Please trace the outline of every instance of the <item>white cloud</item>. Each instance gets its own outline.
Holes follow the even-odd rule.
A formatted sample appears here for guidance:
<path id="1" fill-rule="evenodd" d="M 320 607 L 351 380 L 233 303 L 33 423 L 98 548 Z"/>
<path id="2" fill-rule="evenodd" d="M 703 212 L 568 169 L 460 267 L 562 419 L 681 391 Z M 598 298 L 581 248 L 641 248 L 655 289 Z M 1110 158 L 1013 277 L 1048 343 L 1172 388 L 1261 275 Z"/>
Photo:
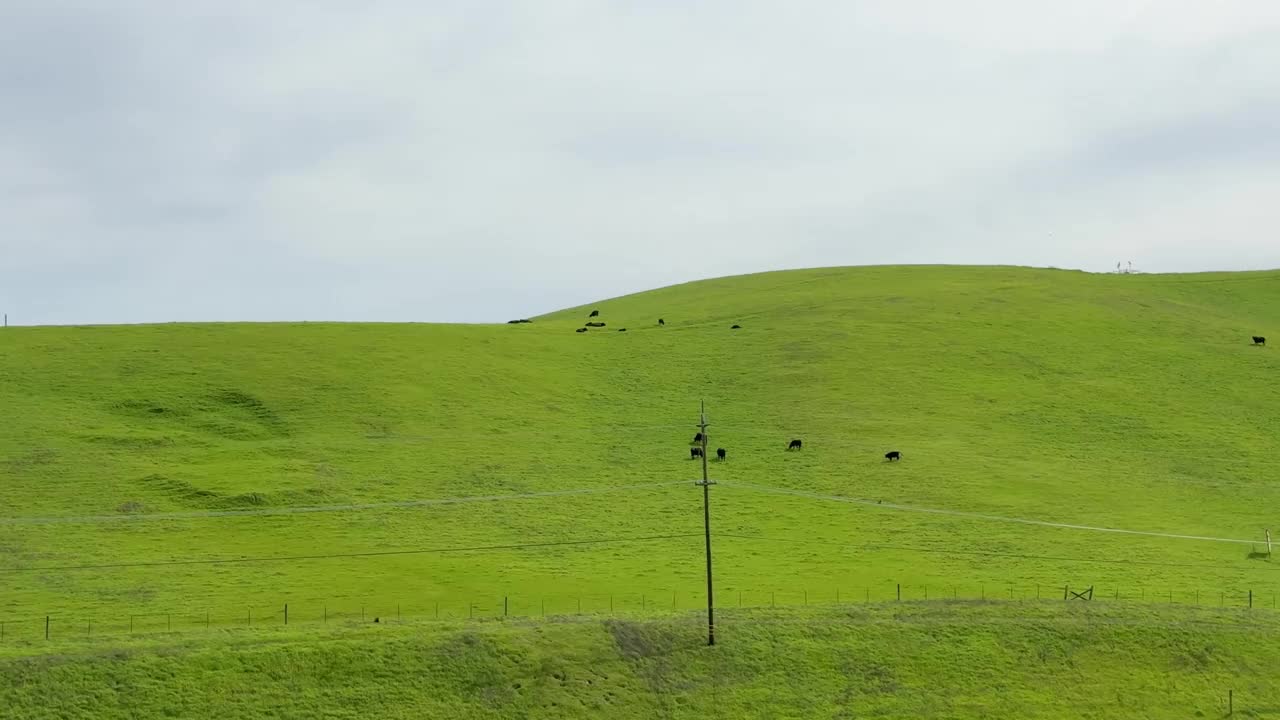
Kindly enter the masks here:
<path id="1" fill-rule="evenodd" d="M 19 110 L 0 114 L 0 213 L 11 231 L 0 234 L 0 304 L 31 322 L 244 318 L 436 319 L 495 320 L 697 277 L 784 267 L 893 262 L 1002 262 L 1103 269 L 1122 256 L 1152 270 L 1280 266 L 1280 248 L 1259 230 L 1280 225 L 1280 209 L 1272 207 L 1280 149 L 1280 5 L 1252 2 L 973 2 L 805 2 L 247 3 L 5 4 L 0 15 L 0 103 Z"/>

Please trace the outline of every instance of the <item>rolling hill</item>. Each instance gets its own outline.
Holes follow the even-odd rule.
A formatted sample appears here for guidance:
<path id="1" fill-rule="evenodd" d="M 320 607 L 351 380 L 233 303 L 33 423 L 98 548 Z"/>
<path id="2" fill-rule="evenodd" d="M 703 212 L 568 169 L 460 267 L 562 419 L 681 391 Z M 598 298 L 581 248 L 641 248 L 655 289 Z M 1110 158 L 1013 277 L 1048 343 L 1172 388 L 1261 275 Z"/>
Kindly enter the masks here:
<path id="1" fill-rule="evenodd" d="M 716 587 L 723 604 L 745 607 L 948 597 L 1029 600 L 1093 585 L 1099 597 L 1196 604 L 1271 606 L 1279 588 L 1262 536 L 1276 519 L 1280 355 L 1249 340 L 1280 326 L 1280 272 L 1124 276 L 1000 267 L 871 267 L 779 272 L 692 283 L 565 310 L 515 325 L 257 324 L 10 328 L 0 332 L 0 489 L 0 614 L 11 639 L 39 653 L 47 615 L 65 635 L 92 621 L 103 634 L 280 622 L 287 602 L 293 623 L 395 616 L 419 619 L 693 610 L 704 602 L 700 465 L 688 459 L 700 403 L 706 401 L 712 446 L 727 449 L 728 462 L 711 464 Z M 592 308 L 607 327 L 577 333 Z M 785 451 L 792 438 L 804 439 L 803 451 Z"/>

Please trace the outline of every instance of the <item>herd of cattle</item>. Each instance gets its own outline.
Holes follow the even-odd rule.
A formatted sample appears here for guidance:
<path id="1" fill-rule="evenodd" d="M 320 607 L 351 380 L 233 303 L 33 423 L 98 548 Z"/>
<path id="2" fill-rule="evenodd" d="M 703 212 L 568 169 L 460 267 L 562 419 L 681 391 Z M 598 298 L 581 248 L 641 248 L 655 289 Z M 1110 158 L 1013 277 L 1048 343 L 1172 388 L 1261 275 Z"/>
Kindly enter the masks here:
<path id="1" fill-rule="evenodd" d="M 600 315 L 599 310 L 593 310 L 588 314 L 589 321 L 582 327 L 576 329 L 575 332 L 580 333 L 584 333 L 594 328 L 605 328 L 607 323 L 600 321 L 590 321 L 590 318 L 596 318 Z M 1257 346 L 1265 346 L 1267 339 L 1263 336 L 1252 336 L 1253 344 Z M 532 319 L 517 319 L 511 320 L 506 324 L 522 324 L 531 323 Z M 657 326 L 665 326 L 665 319 L 659 318 L 657 322 Z M 741 325 L 733 324 L 730 329 L 741 329 Z M 618 328 L 618 332 L 626 332 L 626 328 Z"/>
<path id="2" fill-rule="evenodd" d="M 599 310 L 592 310 L 588 316 L 589 320 L 584 326 L 576 329 L 575 332 L 580 333 L 585 333 L 592 329 L 606 328 L 606 323 L 601 321 L 592 321 L 589 319 L 599 317 Z M 515 319 L 507 322 L 507 324 L 522 324 L 531 323 L 532 319 Z M 665 326 L 665 320 L 658 317 L 657 326 Z M 733 324 L 730 329 L 736 330 L 742 327 L 737 324 Z M 627 332 L 626 327 L 617 329 L 618 332 Z"/>
<path id="3" fill-rule="evenodd" d="M 702 446 L 708 438 L 704 437 L 703 433 L 699 432 L 694 436 L 690 450 L 690 460 L 696 460 L 705 457 Z M 593 328 L 606 328 L 606 323 L 599 321 L 592 321 L 591 318 L 597 318 L 600 314 L 599 310 L 592 310 L 588 317 L 588 322 L 582 327 L 575 329 L 576 333 L 584 333 Z M 801 439 L 792 439 L 787 446 L 788 451 L 799 451 L 803 449 L 803 443 Z M 901 460 L 901 453 L 897 451 L 890 451 L 883 456 L 887 461 L 892 462 Z M 1265 346 L 1267 339 L 1263 336 L 1251 336 L 1254 346 Z M 727 449 L 718 447 L 716 454 L 718 462 L 727 460 Z M 528 319 L 509 320 L 507 324 L 520 324 L 533 322 Z M 657 326 L 665 326 L 664 318 L 658 318 Z M 733 324 L 730 329 L 741 329 L 741 325 Z M 627 328 L 619 328 L 618 332 L 625 332 Z"/>
<path id="4" fill-rule="evenodd" d="M 600 316 L 599 310 L 592 310 L 588 316 L 588 320 L 583 327 L 577 328 L 574 332 L 581 333 L 587 332 L 591 329 L 605 328 L 607 323 L 600 321 L 592 321 L 591 318 L 596 318 Z M 665 326 L 665 322 L 664 318 L 658 318 L 657 323 L 658 326 Z M 730 329 L 741 329 L 741 325 L 733 324 Z M 626 327 L 617 329 L 618 332 L 627 332 Z M 513 323 L 521 321 L 509 321 Z"/>
<path id="5" fill-rule="evenodd" d="M 702 446 L 709 440 L 709 435 L 704 436 L 703 432 L 697 432 L 690 444 L 694 446 L 690 448 L 690 459 L 695 460 L 705 457 Z M 803 441 L 799 439 L 792 439 L 787 446 L 788 451 L 799 451 L 803 449 Z M 885 459 L 890 462 L 902 460 L 900 451 L 890 451 L 884 455 Z M 727 457 L 727 452 L 725 448 L 717 448 L 716 453 L 718 461 L 725 461 Z"/>

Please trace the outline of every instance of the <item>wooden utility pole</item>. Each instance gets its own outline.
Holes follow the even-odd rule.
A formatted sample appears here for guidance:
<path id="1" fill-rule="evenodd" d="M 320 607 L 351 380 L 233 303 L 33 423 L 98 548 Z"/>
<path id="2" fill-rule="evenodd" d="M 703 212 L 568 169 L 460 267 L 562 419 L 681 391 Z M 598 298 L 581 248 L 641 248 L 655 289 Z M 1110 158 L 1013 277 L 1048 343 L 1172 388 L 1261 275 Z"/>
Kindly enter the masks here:
<path id="1" fill-rule="evenodd" d="M 700 428 L 702 456 L 702 480 L 699 484 L 704 489 L 704 518 L 707 597 L 708 646 L 715 646 L 714 611 L 712 561 L 709 507 L 709 488 L 712 483 L 708 476 L 708 462 L 707 457 L 708 449 L 707 422 L 705 410 L 705 401 L 701 405 L 700 421 L 698 427 Z"/>

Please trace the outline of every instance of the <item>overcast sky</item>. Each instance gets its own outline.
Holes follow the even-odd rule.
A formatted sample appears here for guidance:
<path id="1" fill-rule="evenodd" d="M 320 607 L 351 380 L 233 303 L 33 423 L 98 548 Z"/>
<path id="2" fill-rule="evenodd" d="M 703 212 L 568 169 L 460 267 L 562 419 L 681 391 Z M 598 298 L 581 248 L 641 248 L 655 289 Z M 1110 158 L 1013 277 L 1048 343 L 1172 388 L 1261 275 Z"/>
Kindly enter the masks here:
<path id="1" fill-rule="evenodd" d="M 499 321 L 691 279 L 782 268 L 891 263 L 1019 264 L 1105 270 L 1124 260 L 1147 272 L 1280 267 L 1280 4 L 1272 0 L 706 1 L 253 1 L 0 0 L 0 307 L 15 324 L 288 319 Z"/>

